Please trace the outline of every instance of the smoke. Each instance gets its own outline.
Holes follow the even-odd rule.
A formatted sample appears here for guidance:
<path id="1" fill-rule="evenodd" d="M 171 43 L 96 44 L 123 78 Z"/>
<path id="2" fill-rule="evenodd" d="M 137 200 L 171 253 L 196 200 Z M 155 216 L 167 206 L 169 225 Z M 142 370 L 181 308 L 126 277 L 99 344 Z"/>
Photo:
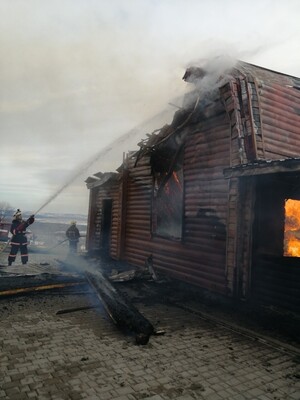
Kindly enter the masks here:
<path id="1" fill-rule="evenodd" d="M 198 61 L 197 65 L 199 64 L 207 73 L 203 78 L 200 84 L 200 88 L 204 91 L 208 91 L 212 88 L 213 90 L 220 85 L 220 78 L 226 78 L 230 70 L 235 66 L 237 62 L 237 58 L 226 54 L 228 55 L 221 55 L 211 58 L 212 59 L 200 60 Z"/>
<path id="2" fill-rule="evenodd" d="M 215 86 L 217 77 L 221 74 L 225 75 L 231 59 L 239 59 L 296 76 L 300 76 L 299 21 L 300 2 L 289 0 L 288 4 L 275 0 L 252 1 L 252 8 L 255 12 L 255 18 L 251 18 L 251 11 L 248 4 L 235 0 L 206 2 L 194 0 L 187 2 L 182 0 L 143 2 L 137 0 L 108 2 L 92 0 L 38 2 L 34 0 L 1 0 L 0 5 L 0 80 L 1 147 L 2 153 L 0 182 L 3 200 L 11 202 L 17 198 L 23 206 L 32 208 L 31 203 L 39 204 L 53 189 L 53 171 L 57 170 L 57 180 L 70 170 L 74 168 L 61 193 L 76 179 L 79 161 L 90 157 L 92 151 L 102 147 L 106 149 L 115 138 L 166 107 L 170 100 L 184 95 L 192 87 L 181 80 L 188 65 L 198 65 L 209 71 L 200 84 L 201 93 L 208 95 Z M 104 156 L 101 151 L 98 162 L 107 159 L 106 168 L 122 160 L 113 148 Z M 61 197 L 56 209 L 70 210 L 70 198 Z M 118 146 L 128 150 L 133 145 L 125 140 Z M 215 56 L 220 54 L 230 54 L 229 61 Z M 283 21 L 289 21 L 282 30 Z M 161 127 L 161 122 L 152 129 Z M 141 136 L 148 131 L 142 130 Z"/>
<path id="3" fill-rule="evenodd" d="M 191 91 L 185 95 L 184 102 L 184 107 L 189 108 L 195 104 L 195 101 L 200 101 L 204 104 L 215 99 L 217 93 L 220 87 L 228 81 L 229 75 L 233 68 L 237 63 L 237 59 L 228 55 L 223 55 L 210 58 L 196 60 L 192 63 L 188 64 L 186 72 L 183 79 L 192 84 Z"/>

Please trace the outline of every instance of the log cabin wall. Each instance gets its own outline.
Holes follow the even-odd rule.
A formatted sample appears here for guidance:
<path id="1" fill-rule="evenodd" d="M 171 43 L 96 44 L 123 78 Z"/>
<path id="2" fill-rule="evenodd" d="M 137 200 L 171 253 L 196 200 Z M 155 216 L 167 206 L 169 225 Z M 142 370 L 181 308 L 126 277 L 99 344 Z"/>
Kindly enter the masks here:
<path id="1" fill-rule="evenodd" d="M 151 241 L 151 206 L 152 184 L 152 179 L 150 161 L 150 157 L 143 157 L 139 162 L 138 166 L 134 166 L 135 160 L 128 161 L 128 167 L 126 209 L 125 236 L 124 251 L 124 257 L 128 262 L 141 267 L 144 267 L 146 258 L 153 252 L 153 247 Z"/>
<path id="2" fill-rule="evenodd" d="M 151 232 L 153 176 L 151 174 L 150 158 L 145 156 L 139 161 L 137 167 L 129 167 L 126 226 L 125 257 L 128 262 L 143 268 L 148 257 L 152 255 L 154 268 L 177 278 L 223 294 L 228 293 L 226 274 L 226 244 L 228 204 L 228 182 L 223 176 L 223 169 L 230 163 L 230 129 L 227 115 L 224 108 L 221 114 L 218 106 L 218 115 L 212 113 L 208 118 L 203 118 L 187 127 L 183 169 L 184 173 L 184 208 L 182 240 L 174 240 L 160 237 Z"/>
<path id="3" fill-rule="evenodd" d="M 194 282 L 205 288 L 226 294 L 228 291 L 226 271 L 226 247 L 228 227 L 228 206 L 229 188 L 228 181 L 223 178 L 223 169 L 230 164 L 230 129 L 227 116 L 223 109 L 222 113 L 201 121 L 194 129 L 193 134 L 189 136 L 186 142 L 184 168 L 185 187 L 184 242 L 187 248 L 198 253 L 192 257 L 193 263 L 190 268 L 186 268 L 183 263 L 182 269 L 187 275 L 190 282 Z"/>
<path id="4" fill-rule="evenodd" d="M 237 98 L 238 111 L 243 122 L 244 132 L 244 138 L 247 157 L 247 163 L 256 160 L 272 160 L 299 156 L 300 138 L 299 132 L 300 128 L 300 79 L 247 64 L 243 64 L 240 68 L 235 80 L 236 87 L 232 91 L 232 95 Z M 251 155 L 251 145 L 255 147 Z"/>
<path id="5" fill-rule="evenodd" d="M 249 65 L 243 65 L 235 75 L 235 78 L 221 88 L 220 92 L 229 118 L 231 129 L 231 166 L 235 167 L 258 161 L 275 160 L 299 156 L 300 140 L 300 104 L 299 79 L 262 69 Z M 253 220 L 258 225 L 256 199 L 257 193 L 255 176 L 246 178 L 230 178 L 227 255 L 227 273 L 229 289 L 239 298 L 247 299 L 259 292 L 253 288 L 262 287 L 258 282 L 258 275 L 263 281 L 264 262 L 258 261 L 258 257 L 252 253 L 253 231 Z M 289 268 L 285 268 L 283 275 L 287 275 Z M 257 259 L 253 266 L 253 257 Z M 260 294 L 265 291 L 262 288 Z"/>
<path id="6" fill-rule="evenodd" d="M 90 192 L 89 228 L 89 234 L 87 250 L 92 253 L 101 253 L 101 232 L 103 217 L 103 202 L 106 200 L 112 200 L 111 226 L 110 243 L 110 256 L 115 259 L 119 258 L 120 247 L 119 249 L 121 224 L 120 218 L 121 214 L 120 210 L 121 204 L 120 200 L 121 194 L 121 186 L 119 181 L 107 181 L 105 184 L 93 187 Z"/>
<path id="7" fill-rule="evenodd" d="M 111 226 L 110 249 L 110 254 L 111 258 L 115 259 L 119 259 L 121 250 L 120 245 L 121 247 L 121 240 L 122 218 L 122 191 L 123 189 L 121 181 L 117 181 L 114 185 L 111 186 L 110 191 L 112 202 L 112 217 Z"/>
<path id="8" fill-rule="evenodd" d="M 227 112 L 228 122 L 230 126 L 230 161 L 229 165 L 233 166 L 245 163 L 247 159 L 245 150 L 243 128 L 243 123 L 240 111 L 240 107 L 239 100 L 237 92 L 237 83 L 234 79 L 225 85 L 220 88 L 220 94 L 223 101 L 224 106 Z"/>
<path id="9" fill-rule="evenodd" d="M 87 227 L 86 244 L 85 244 L 87 252 L 92 252 L 94 247 L 94 241 L 96 224 L 95 223 L 97 209 L 96 211 L 96 201 L 98 189 L 96 188 L 90 187 L 89 190 L 90 190 L 89 195 L 89 201 L 88 218 Z"/>
<path id="10" fill-rule="evenodd" d="M 236 283 L 241 295 L 254 301 L 281 306 L 298 311 L 300 310 L 299 271 L 299 257 L 283 257 L 284 207 L 285 199 L 289 197 L 290 187 L 297 187 L 299 178 L 298 173 L 291 173 L 277 174 L 275 167 L 273 173 L 262 176 L 256 176 L 239 179 L 239 206 L 244 210 L 243 215 L 238 218 L 241 225 L 237 233 L 238 242 L 237 247 L 237 259 L 236 266 L 239 272 L 243 271 L 242 275 L 243 283 Z M 249 161 L 262 160 L 276 160 L 294 157 L 299 157 L 300 141 L 300 102 L 299 79 L 257 68 L 254 79 L 252 72 L 245 74 L 252 113 L 252 134 L 255 139 L 256 151 L 256 159 L 252 160 L 248 157 Z"/>
<path id="11" fill-rule="evenodd" d="M 273 160 L 299 156 L 300 140 L 300 89 L 300 79 L 242 63 L 233 75 L 233 79 L 219 89 L 231 124 L 231 166 L 248 163 L 258 160 Z"/>
<path id="12" fill-rule="evenodd" d="M 300 142 L 300 91 L 292 87 L 276 84 L 272 84 L 261 81 L 259 85 L 259 91 L 260 107 L 265 154 L 266 159 L 274 159 L 291 157 L 295 157 L 299 156 Z"/>

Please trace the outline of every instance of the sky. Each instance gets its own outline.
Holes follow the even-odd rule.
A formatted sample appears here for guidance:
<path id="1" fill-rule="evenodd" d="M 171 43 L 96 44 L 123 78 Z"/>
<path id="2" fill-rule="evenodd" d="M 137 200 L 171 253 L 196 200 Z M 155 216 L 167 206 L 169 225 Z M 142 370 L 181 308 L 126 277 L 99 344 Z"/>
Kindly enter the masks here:
<path id="1" fill-rule="evenodd" d="M 84 181 L 96 172 L 112 172 L 121 165 L 123 153 L 137 148 L 136 144 L 148 134 L 170 122 L 176 109 L 173 104 L 192 88 L 181 79 L 187 67 L 218 57 L 238 59 L 291 75 L 300 77 L 300 0 L 209 0 L 0 0 L 0 180 L 0 204 L 7 203 L 23 211 L 88 214 L 88 192 Z"/>

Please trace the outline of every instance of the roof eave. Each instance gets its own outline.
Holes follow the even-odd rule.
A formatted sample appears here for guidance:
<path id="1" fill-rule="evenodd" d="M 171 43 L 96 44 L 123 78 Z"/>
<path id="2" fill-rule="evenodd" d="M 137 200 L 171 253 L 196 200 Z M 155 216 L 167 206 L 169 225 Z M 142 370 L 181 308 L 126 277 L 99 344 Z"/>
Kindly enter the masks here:
<path id="1" fill-rule="evenodd" d="M 250 176 L 254 176 L 258 175 L 279 173 L 296 172 L 300 172 L 300 158 L 292 158 L 288 159 L 274 160 L 269 160 L 250 163 L 224 169 L 223 172 L 225 178 L 227 179 L 234 178 L 238 177 L 238 178 Z"/>

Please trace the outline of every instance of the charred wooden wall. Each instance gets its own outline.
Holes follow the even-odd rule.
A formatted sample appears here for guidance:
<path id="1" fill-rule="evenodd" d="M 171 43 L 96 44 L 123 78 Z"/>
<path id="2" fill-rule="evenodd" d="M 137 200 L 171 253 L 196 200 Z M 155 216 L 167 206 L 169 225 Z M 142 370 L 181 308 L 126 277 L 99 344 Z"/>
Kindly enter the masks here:
<path id="1" fill-rule="evenodd" d="M 93 251 L 93 250 L 95 246 L 94 240 L 95 236 L 96 225 L 95 221 L 97 212 L 96 202 L 98 190 L 99 189 L 91 187 L 90 189 L 89 196 L 89 200 L 88 221 L 87 225 L 86 246 L 86 250 L 89 251 Z"/>
<path id="2" fill-rule="evenodd" d="M 103 200 L 110 198 L 113 202 L 112 214 L 111 257 L 118 259 L 123 259 L 134 265 L 143 267 L 148 257 L 152 256 L 154 268 L 174 277 L 213 291 L 246 299 L 252 296 L 260 301 L 268 300 L 290 305 L 299 302 L 296 287 L 300 282 L 297 260 L 289 260 L 278 253 L 282 240 L 283 221 L 277 218 L 282 210 L 276 201 L 276 193 L 273 198 L 267 195 L 259 177 L 239 178 L 235 176 L 225 179 L 223 173 L 224 169 L 262 160 L 273 160 L 299 156 L 300 140 L 300 109 L 296 107 L 300 99 L 300 91 L 293 86 L 293 80 L 276 73 L 248 66 L 240 71 L 220 89 L 220 98 L 211 108 L 199 109 L 180 132 L 185 139 L 183 171 L 184 175 L 184 207 L 182 239 L 174 240 L 161 237 L 152 233 L 152 210 L 153 180 L 149 155 L 144 154 L 135 166 L 135 159 L 127 160 L 122 180 L 95 188 L 92 203 L 93 207 L 89 230 L 89 248 L 100 250 L 100 241 Z M 270 221 L 276 220 L 276 236 L 272 223 L 266 223 L 265 214 Z M 167 127 L 172 134 L 172 125 Z"/>
<path id="3" fill-rule="evenodd" d="M 184 169 L 185 185 L 185 201 L 184 242 L 191 251 L 196 251 L 198 255 L 191 257 L 193 264 L 187 269 L 183 264 L 183 271 L 187 273 L 189 280 L 209 289 L 225 293 L 227 289 L 226 274 L 226 249 L 229 183 L 223 176 L 223 169 L 230 164 L 230 130 L 227 116 L 224 111 L 221 114 L 200 122 L 194 132 L 188 139 L 186 145 Z"/>
<path id="4" fill-rule="evenodd" d="M 112 258 L 119 258 L 120 247 L 121 211 L 120 213 L 122 188 L 119 181 L 112 181 L 101 186 L 97 186 L 91 189 L 91 195 L 89 216 L 89 236 L 87 250 L 90 252 L 101 252 L 101 229 L 103 218 L 103 200 L 112 200 L 112 215 L 111 226 L 110 249 L 110 254 Z"/>
<path id="5" fill-rule="evenodd" d="M 258 69 L 249 66 L 245 70 L 241 69 L 234 79 L 220 89 L 221 95 L 230 120 L 232 133 L 231 154 L 231 166 L 243 164 L 257 160 L 272 160 L 299 156 L 300 138 L 299 132 L 300 128 L 300 89 L 294 85 L 300 85 L 299 79 L 286 76 L 270 71 Z"/>
<path id="6" fill-rule="evenodd" d="M 151 254 L 155 268 L 183 280 L 220 293 L 227 293 L 226 268 L 226 246 L 228 198 L 228 181 L 223 178 L 223 169 L 230 164 L 230 132 L 227 114 L 223 110 L 221 114 L 205 118 L 194 125 L 189 125 L 184 158 L 184 208 L 182 240 L 172 240 L 153 235 L 151 231 L 151 220 L 152 182 L 150 159 L 144 156 L 139 162 L 137 167 L 131 166 L 129 173 L 127 203 L 125 255 L 127 261 L 138 266 L 144 266 L 146 260 Z"/>

